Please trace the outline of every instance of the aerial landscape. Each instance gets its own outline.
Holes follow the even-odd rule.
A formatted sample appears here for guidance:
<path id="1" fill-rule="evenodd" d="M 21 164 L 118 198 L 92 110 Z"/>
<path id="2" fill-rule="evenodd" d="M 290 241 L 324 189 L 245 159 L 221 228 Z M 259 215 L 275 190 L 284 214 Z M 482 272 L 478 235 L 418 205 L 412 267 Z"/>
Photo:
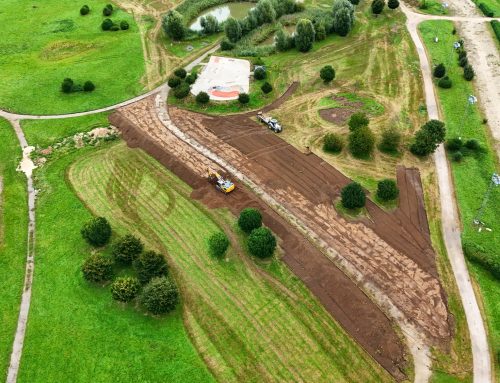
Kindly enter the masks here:
<path id="1" fill-rule="evenodd" d="M 0 372 L 5 383 L 98 382 L 259 382 L 332 382 L 499 383 L 500 371 L 500 0 L 114 0 L 3 0 L 0 12 L 0 235 Z"/>

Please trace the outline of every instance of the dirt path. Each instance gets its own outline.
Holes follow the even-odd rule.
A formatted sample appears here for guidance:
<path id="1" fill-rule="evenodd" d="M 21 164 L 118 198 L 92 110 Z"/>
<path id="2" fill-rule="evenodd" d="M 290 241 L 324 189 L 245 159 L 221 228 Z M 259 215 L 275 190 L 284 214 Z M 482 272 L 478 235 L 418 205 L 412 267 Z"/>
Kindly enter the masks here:
<path id="1" fill-rule="evenodd" d="M 442 144 L 437 150 L 434 157 L 437 171 L 440 195 L 442 227 L 444 241 L 460 294 L 466 317 L 472 344 L 473 364 L 474 383 L 492 383 L 490 353 L 485 329 L 483 321 L 470 279 L 462 250 L 460 223 L 454 198 L 454 190 L 444 148 Z M 430 65 L 425 48 L 418 33 L 418 24 L 424 19 L 417 16 L 407 8 L 402 7 L 407 16 L 407 27 L 414 42 L 419 56 L 421 69 L 423 75 L 428 115 L 432 119 L 439 119 L 438 105 L 434 90 Z M 424 383 L 428 380 L 420 380 Z"/>

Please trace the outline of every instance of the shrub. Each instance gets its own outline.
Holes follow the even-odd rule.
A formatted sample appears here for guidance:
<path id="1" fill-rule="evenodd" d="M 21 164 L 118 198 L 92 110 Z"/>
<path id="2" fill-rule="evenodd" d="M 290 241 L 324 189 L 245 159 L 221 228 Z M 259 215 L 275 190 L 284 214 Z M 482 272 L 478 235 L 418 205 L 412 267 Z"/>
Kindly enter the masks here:
<path id="1" fill-rule="evenodd" d="M 108 18 L 106 19 L 104 19 L 101 25 L 102 30 L 105 31 L 109 31 L 113 26 L 114 25 L 112 20 Z"/>
<path id="2" fill-rule="evenodd" d="M 393 10 L 398 8 L 399 6 L 400 5 L 398 0 L 389 0 L 388 3 L 388 7 Z"/>
<path id="3" fill-rule="evenodd" d="M 273 89 L 272 85 L 268 82 L 264 82 L 264 83 L 261 87 L 262 92 L 266 94 L 271 93 Z"/>
<path id="4" fill-rule="evenodd" d="M 315 40 L 317 41 L 321 41 L 325 39 L 327 35 L 325 24 L 323 22 L 319 22 L 315 25 L 314 30 L 315 28 Z"/>
<path id="5" fill-rule="evenodd" d="M 221 50 L 224 51 L 228 51 L 233 49 L 234 48 L 234 44 L 227 40 L 228 39 L 223 39 L 221 42 Z"/>
<path id="6" fill-rule="evenodd" d="M 451 78 L 450 80 L 448 76 L 444 76 L 438 81 L 438 85 L 439 87 L 444 89 L 448 89 L 452 87 L 452 83 Z"/>
<path id="7" fill-rule="evenodd" d="M 444 64 L 440 63 L 434 69 L 433 73 L 434 77 L 441 78 L 445 75 L 446 71 Z"/>
<path id="8" fill-rule="evenodd" d="M 351 132 L 349 136 L 349 149 L 351 153 L 354 157 L 363 158 L 367 158 L 372 154 L 375 143 L 375 138 L 371 130 L 366 126 L 357 129 Z"/>
<path id="9" fill-rule="evenodd" d="M 227 250 L 229 246 L 229 240 L 226 234 L 222 232 L 217 232 L 210 237 L 208 241 L 210 253 L 212 255 L 219 258 L 223 256 Z"/>
<path id="10" fill-rule="evenodd" d="M 148 283 L 152 278 L 164 276 L 168 275 L 168 266 L 166 261 L 163 255 L 159 253 L 152 251 L 146 251 L 141 253 L 134 263 L 135 268 L 138 276 L 139 281 L 143 284 Z"/>
<path id="11" fill-rule="evenodd" d="M 80 10 L 80 14 L 83 16 L 87 15 L 90 11 L 90 9 L 88 5 L 83 5 Z"/>
<path id="12" fill-rule="evenodd" d="M 383 152 L 390 153 L 394 153 L 398 151 L 401 140 L 401 133 L 395 128 L 390 128 L 382 132 L 381 140 L 379 145 L 379 149 Z"/>
<path id="13" fill-rule="evenodd" d="M 181 80 L 177 77 L 173 76 L 168 79 L 168 86 L 173 89 L 173 88 L 177 88 L 181 83 Z"/>
<path id="14" fill-rule="evenodd" d="M 352 209 L 361 208 L 365 206 L 366 201 L 366 197 L 363 189 L 357 182 L 353 182 L 345 186 L 341 191 L 341 202 L 343 207 L 348 209 Z"/>
<path id="15" fill-rule="evenodd" d="M 323 141 L 323 150 L 327 152 L 336 153 L 338 153 L 342 151 L 343 145 L 344 144 L 342 138 L 338 135 L 333 133 L 329 133 L 324 136 Z"/>
<path id="16" fill-rule="evenodd" d="M 194 73 L 192 73 L 186 77 L 185 82 L 190 85 L 194 84 L 197 78 L 197 74 L 193 72 Z"/>
<path id="17" fill-rule="evenodd" d="M 186 78 L 187 74 L 186 70 L 182 68 L 181 68 L 174 70 L 174 75 L 179 78 L 182 79 Z"/>
<path id="18" fill-rule="evenodd" d="M 250 102 L 250 98 L 248 94 L 244 93 L 240 93 L 238 97 L 238 101 L 242 104 L 248 104 Z"/>
<path id="19" fill-rule="evenodd" d="M 95 90 L 95 86 L 93 82 L 91 81 L 87 81 L 84 83 L 83 90 L 86 92 L 91 92 Z"/>
<path id="20" fill-rule="evenodd" d="M 258 209 L 252 208 L 244 208 L 240 213 L 238 221 L 238 225 L 244 232 L 249 233 L 253 230 L 262 226 L 262 216 Z"/>
<path id="21" fill-rule="evenodd" d="M 446 142 L 446 149 L 453 152 L 462 149 L 463 145 L 463 143 L 461 139 L 459 138 L 451 138 L 453 139 L 448 139 Z"/>
<path id="22" fill-rule="evenodd" d="M 274 251 L 276 247 L 276 238 L 268 228 L 264 227 L 260 227 L 253 230 L 250 234 L 248 238 L 248 249 L 251 254 L 259 258 L 267 258 L 273 255 Z"/>
<path id="23" fill-rule="evenodd" d="M 460 60 L 467 57 L 467 53 L 463 48 L 462 46 L 458 51 L 458 59 Z"/>
<path id="24" fill-rule="evenodd" d="M 474 139 L 471 139 L 467 141 L 466 140 L 465 147 L 468 149 L 473 151 L 477 151 L 481 150 L 481 147 L 478 141 Z"/>
<path id="25" fill-rule="evenodd" d="M 128 30 L 129 28 L 129 23 L 127 21 L 123 20 L 120 23 L 120 29 L 123 30 Z"/>
<path id="26" fill-rule="evenodd" d="M 381 13 L 382 13 L 383 9 L 385 6 L 385 1 L 383 0 L 373 0 L 371 6 L 372 13 L 377 15 Z"/>
<path id="27" fill-rule="evenodd" d="M 85 279 L 91 282 L 99 283 L 104 282 L 111 279 L 113 273 L 112 269 L 113 265 L 113 261 L 110 259 L 100 254 L 94 254 L 87 258 L 84 262 L 82 266 L 82 272 Z"/>
<path id="28" fill-rule="evenodd" d="M 113 299 L 123 302 L 129 302 L 134 299 L 137 295 L 140 289 L 140 284 L 137 278 L 129 277 L 120 277 L 113 282 L 111 286 L 111 292 Z"/>
<path id="29" fill-rule="evenodd" d="M 478 6 L 485 16 L 490 17 L 494 17 L 494 12 L 488 5 L 484 3 L 480 3 L 479 6 Z"/>
<path id="30" fill-rule="evenodd" d="M 351 132 L 358 129 L 359 128 L 368 126 L 369 122 L 368 118 L 364 112 L 358 112 L 351 115 L 351 116 L 348 122 L 349 129 Z"/>
<path id="31" fill-rule="evenodd" d="M 288 34 L 282 26 L 281 25 L 277 32 L 275 38 L 276 49 L 279 51 L 286 51 L 292 48 L 292 42 L 293 38 Z"/>
<path id="32" fill-rule="evenodd" d="M 190 92 L 190 88 L 191 89 L 189 85 L 184 83 L 177 87 L 174 91 L 174 97 L 176 97 L 178 99 L 182 99 L 188 96 Z"/>
<path id="33" fill-rule="evenodd" d="M 227 38 L 231 43 L 235 43 L 239 40 L 240 40 L 242 36 L 242 32 L 241 25 L 235 18 L 231 17 L 230 16 L 225 23 L 225 33 Z"/>
<path id="34" fill-rule="evenodd" d="M 96 217 L 87 222 L 86 222 L 81 230 L 82 237 L 90 244 L 96 247 L 104 246 L 109 240 L 111 236 L 111 227 L 106 218 L 102 217 Z"/>
<path id="35" fill-rule="evenodd" d="M 470 81 L 474 78 L 475 74 L 475 73 L 471 65 L 466 65 L 464 68 L 464 73 L 463 75 L 465 80 Z"/>
<path id="36" fill-rule="evenodd" d="M 312 47 L 314 42 L 315 37 L 315 33 L 313 25 L 310 19 L 300 19 L 296 26 L 295 37 L 295 45 L 300 52 L 305 52 L 309 51 Z"/>
<path id="37" fill-rule="evenodd" d="M 463 154 L 461 151 L 457 151 L 453 153 L 451 157 L 454 162 L 461 162 L 463 158 L 464 155 Z"/>
<path id="38" fill-rule="evenodd" d="M 181 40 L 185 37 L 186 31 L 182 15 L 178 12 L 174 10 L 171 10 L 163 17 L 162 24 L 163 29 L 166 35 L 175 40 Z"/>
<path id="39" fill-rule="evenodd" d="M 141 304 L 151 313 L 157 315 L 172 311 L 179 302 L 179 294 L 176 285 L 169 278 L 163 277 L 159 277 L 157 278 L 153 278 L 145 287 L 140 297 Z"/>
<path id="40" fill-rule="evenodd" d="M 349 33 L 353 26 L 355 20 L 354 11 L 354 6 L 347 0 L 335 0 L 333 4 L 333 30 L 341 36 L 345 36 Z"/>
<path id="41" fill-rule="evenodd" d="M 104 7 L 102 12 L 104 16 L 110 16 L 113 12 L 113 8 L 111 4 L 109 4 Z"/>
<path id="42" fill-rule="evenodd" d="M 266 78 L 267 74 L 266 75 L 266 71 L 263 67 L 259 66 L 261 67 L 257 67 L 254 71 L 254 78 L 257 80 L 262 80 Z"/>
<path id="43" fill-rule="evenodd" d="M 202 104 L 207 104 L 210 100 L 209 95 L 205 92 L 201 91 L 203 92 L 198 93 L 195 98 L 197 103 Z"/>
<path id="44" fill-rule="evenodd" d="M 377 192 L 377 196 L 380 200 L 385 201 L 395 200 L 398 196 L 399 194 L 399 190 L 395 181 L 390 179 L 386 179 L 379 182 L 378 181 Z"/>
<path id="45" fill-rule="evenodd" d="M 110 31 L 115 32 L 120 30 L 120 27 L 118 25 L 114 24 L 113 25 L 112 27 L 111 25 Z"/>
<path id="46" fill-rule="evenodd" d="M 334 80 L 335 76 L 335 72 L 334 68 L 330 65 L 326 65 L 328 66 L 324 66 L 320 71 L 320 78 L 325 82 L 323 83 L 327 84 Z"/>
<path id="47" fill-rule="evenodd" d="M 467 56 L 465 56 L 459 59 L 459 66 L 464 67 L 468 64 L 468 60 Z"/>
<path id="48" fill-rule="evenodd" d="M 498 40 L 500 41 L 500 21 L 496 20 L 492 20 L 491 23 L 491 25 Z"/>
<path id="49" fill-rule="evenodd" d="M 62 83 L 61 86 L 61 91 L 64 93 L 69 93 L 73 92 L 74 85 L 74 81 L 73 80 L 69 78 L 65 78 Z"/>
<path id="50" fill-rule="evenodd" d="M 139 238 L 129 234 L 120 238 L 113 244 L 112 253 L 116 261 L 127 265 L 132 263 L 139 255 L 143 250 L 143 245 Z"/>

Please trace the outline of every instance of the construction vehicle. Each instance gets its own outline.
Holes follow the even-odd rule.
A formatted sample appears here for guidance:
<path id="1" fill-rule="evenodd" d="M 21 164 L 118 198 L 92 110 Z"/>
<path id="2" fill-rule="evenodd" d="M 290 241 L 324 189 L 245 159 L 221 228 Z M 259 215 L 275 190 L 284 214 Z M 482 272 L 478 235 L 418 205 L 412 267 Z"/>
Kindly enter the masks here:
<path id="1" fill-rule="evenodd" d="M 259 112 L 257 116 L 258 120 L 263 123 L 267 125 L 269 129 L 271 129 L 273 132 L 278 133 L 282 131 L 282 127 L 281 126 L 276 119 L 273 118 L 269 116 L 264 115 L 262 112 Z"/>
<path id="2" fill-rule="evenodd" d="M 210 169 L 207 169 L 208 181 L 213 184 L 214 184 L 217 189 L 226 194 L 228 194 L 235 189 L 235 187 L 234 183 L 230 181 L 230 180 L 223 177 L 217 172 Z"/>

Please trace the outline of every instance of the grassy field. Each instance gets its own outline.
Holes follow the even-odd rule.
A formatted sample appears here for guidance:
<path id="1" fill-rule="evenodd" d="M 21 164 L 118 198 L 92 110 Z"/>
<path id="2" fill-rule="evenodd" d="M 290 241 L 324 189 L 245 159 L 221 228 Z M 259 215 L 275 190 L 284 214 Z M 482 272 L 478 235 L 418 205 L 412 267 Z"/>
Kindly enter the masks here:
<path id="1" fill-rule="evenodd" d="M 67 168 L 74 160 L 93 148 L 88 148 L 62 156 L 37 171 L 36 184 L 40 192 L 37 202 L 37 263 L 34 278 L 32 304 L 18 382 L 88 382 L 91 375 L 93 382 L 193 382 L 206 383 L 214 380 L 190 341 L 185 329 L 180 309 L 160 319 L 147 316 L 131 307 L 118 304 L 113 301 L 108 289 L 89 284 L 82 277 L 80 269 L 82 262 L 92 252 L 79 233 L 82 224 L 91 217 L 90 213 L 75 195 L 69 184 L 65 182 Z"/>
<path id="2" fill-rule="evenodd" d="M 245 255 L 233 230 L 235 220 L 224 211 L 207 211 L 189 198 L 190 188 L 141 151 L 128 149 L 123 143 L 88 155 L 73 164 L 69 172 L 69 179 L 84 201 L 97 214 L 106 216 L 118 232 L 132 231 L 142 236 L 149 245 L 166 253 L 182 292 L 185 321 L 193 340 L 208 366 L 220 382 L 253 382 L 302 380 L 320 382 L 386 382 L 392 380 L 368 355 L 361 351 L 332 319 L 297 278 L 279 261 L 272 262 L 272 277 Z M 209 256 L 206 239 L 222 227 L 231 236 L 233 245 L 225 261 L 219 261 Z M 71 275 L 76 280 L 82 279 L 77 275 Z"/>
<path id="3" fill-rule="evenodd" d="M 24 277 L 27 239 L 28 215 L 26 185 L 26 179 L 24 174 L 15 171 L 21 158 L 21 150 L 13 129 L 7 121 L 0 119 L 0 282 L 0 377 L 5 377 L 9 361 L 12 344 L 16 327 Z"/>
<path id="4" fill-rule="evenodd" d="M 91 130 L 97 127 L 105 127 L 109 125 L 107 118 L 110 113 L 101 113 L 85 116 L 72 118 L 49 120 L 22 120 L 21 125 L 28 143 L 32 143 L 42 148 L 47 147 L 77 133 Z"/>
<path id="5" fill-rule="evenodd" d="M 488 187 L 492 173 L 500 170 L 491 146 L 491 142 L 488 127 L 482 124 L 482 117 L 476 105 L 466 111 L 467 95 L 474 94 L 473 82 L 466 82 L 462 77 L 462 69 L 457 65 L 456 56 L 451 47 L 457 36 L 452 36 L 453 23 L 445 21 L 421 23 L 420 30 L 434 64 L 442 62 L 448 67 L 448 76 L 453 80 L 453 87 L 449 89 L 436 88 L 440 101 L 443 118 L 446 124 L 448 137 L 455 137 L 460 136 L 464 139 L 477 139 L 485 149 L 485 153 L 478 157 L 467 157 L 460 163 L 452 163 L 452 171 L 455 184 L 456 194 L 463 227 L 462 241 L 480 246 L 489 257 L 500 257 L 498 250 L 500 243 L 500 222 L 498 218 L 498 206 L 500 206 L 500 189 L 493 190 L 488 204 L 481 220 L 493 231 L 485 231 L 479 232 L 472 222 Z M 477 265 L 470 265 L 481 291 L 484 302 L 484 308 L 489 328 L 491 345 L 496 348 L 495 353 L 499 353 L 500 337 L 500 305 L 498 301 L 498 292 L 500 288 L 500 281 L 495 280 Z M 438 37 L 440 42 L 436 45 L 432 40 L 434 36 Z M 500 372 L 497 361 L 496 370 L 498 376 Z"/>
<path id="6" fill-rule="evenodd" d="M 122 101 L 140 93 L 144 87 L 141 81 L 144 71 L 144 60 L 139 31 L 132 16 L 120 10 L 115 11 L 111 17 L 115 21 L 127 20 L 131 26 L 128 31 L 103 32 L 100 27 L 103 18 L 102 9 L 108 0 L 90 0 L 85 3 L 92 9 L 88 16 L 80 16 L 79 10 L 82 4 L 69 0 L 47 0 L 43 1 L 13 0 L 4 0 L 0 20 L 3 43 L 0 43 L 0 108 L 21 113 L 42 114 L 56 114 L 94 109 Z M 82 84 L 88 80 L 92 80 L 97 87 L 93 93 L 80 92 L 64 95 L 60 90 L 61 81 L 68 76 L 78 83 Z"/>

